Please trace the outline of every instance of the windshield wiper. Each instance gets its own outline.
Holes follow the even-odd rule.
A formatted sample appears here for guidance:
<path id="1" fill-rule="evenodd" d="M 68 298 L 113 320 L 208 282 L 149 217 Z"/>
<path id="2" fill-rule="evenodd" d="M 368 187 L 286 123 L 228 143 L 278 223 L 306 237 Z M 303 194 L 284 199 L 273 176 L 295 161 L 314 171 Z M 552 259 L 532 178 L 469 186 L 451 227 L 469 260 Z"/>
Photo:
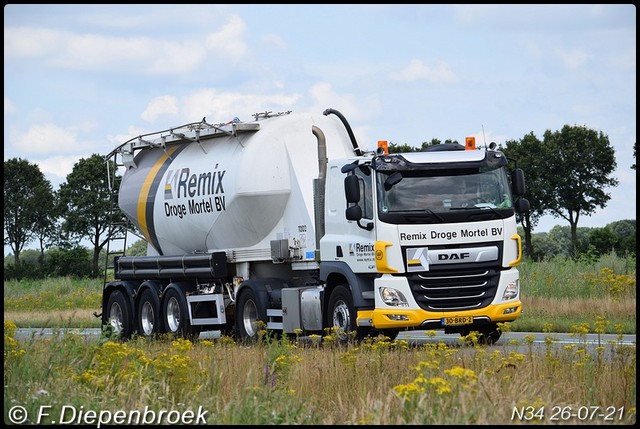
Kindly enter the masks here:
<path id="1" fill-rule="evenodd" d="M 433 211 L 427 208 L 425 208 L 424 211 L 429 214 L 436 218 L 442 222 L 444 222 L 444 219 L 439 215 Z"/>

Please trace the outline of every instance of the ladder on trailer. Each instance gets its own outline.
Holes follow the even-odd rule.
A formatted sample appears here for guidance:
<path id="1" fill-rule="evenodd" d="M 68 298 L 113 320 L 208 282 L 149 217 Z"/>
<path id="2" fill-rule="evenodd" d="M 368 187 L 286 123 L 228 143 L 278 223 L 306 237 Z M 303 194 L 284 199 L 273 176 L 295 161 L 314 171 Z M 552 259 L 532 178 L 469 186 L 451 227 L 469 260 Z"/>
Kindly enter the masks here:
<path id="1" fill-rule="evenodd" d="M 123 215 L 118 206 L 118 199 L 117 170 L 124 165 L 118 161 L 117 152 L 113 152 L 110 157 L 105 158 L 110 202 L 108 232 L 106 247 L 104 274 L 104 282 L 105 286 L 113 277 L 113 273 L 115 268 L 115 259 L 119 256 L 124 256 L 126 251 L 128 231 L 126 219 Z"/>

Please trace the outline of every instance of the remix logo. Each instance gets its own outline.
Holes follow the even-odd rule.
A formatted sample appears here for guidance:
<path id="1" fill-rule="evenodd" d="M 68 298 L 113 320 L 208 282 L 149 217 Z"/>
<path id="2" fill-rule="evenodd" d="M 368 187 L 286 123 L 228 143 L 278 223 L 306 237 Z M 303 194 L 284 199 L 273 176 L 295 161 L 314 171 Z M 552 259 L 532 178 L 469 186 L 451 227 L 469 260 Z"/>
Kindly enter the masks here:
<path id="1" fill-rule="evenodd" d="M 175 198 L 187 197 L 191 198 L 219 194 L 224 194 L 223 179 L 227 170 L 217 171 L 218 165 L 217 163 L 213 171 L 206 172 L 198 174 L 192 173 L 188 167 L 177 170 L 168 170 L 164 187 L 164 195 L 166 201 Z"/>

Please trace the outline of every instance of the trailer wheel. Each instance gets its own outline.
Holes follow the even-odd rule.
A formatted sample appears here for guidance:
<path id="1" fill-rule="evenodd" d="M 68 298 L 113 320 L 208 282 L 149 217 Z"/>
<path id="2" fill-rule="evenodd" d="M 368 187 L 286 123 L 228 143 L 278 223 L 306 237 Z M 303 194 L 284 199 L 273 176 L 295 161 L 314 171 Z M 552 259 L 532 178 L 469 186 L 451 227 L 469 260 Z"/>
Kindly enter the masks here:
<path id="1" fill-rule="evenodd" d="M 138 330 L 139 333 L 144 336 L 152 336 L 163 332 L 163 326 L 160 316 L 160 302 L 158 297 L 152 289 L 146 288 L 142 294 L 139 301 L 137 314 Z"/>
<path id="2" fill-rule="evenodd" d="M 200 333 L 200 328 L 190 324 L 186 299 L 182 293 L 174 288 L 168 288 L 165 292 L 162 309 L 164 327 L 166 332 L 174 336 L 192 340 L 197 339 Z"/>
<path id="3" fill-rule="evenodd" d="M 356 312 L 350 290 L 346 285 L 340 285 L 333 290 L 330 296 L 328 307 L 328 328 L 336 328 L 339 342 L 344 344 L 348 341 L 349 337 L 354 336 L 357 341 L 360 341 L 366 337 L 372 332 L 371 328 L 356 326 Z"/>
<path id="4" fill-rule="evenodd" d="M 251 344 L 257 342 L 259 337 L 259 331 L 266 327 L 266 321 L 262 314 L 266 311 L 261 309 L 260 303 L 254 291 L 247 287 L 241 294 L 236 305 L 236 328 L 235 333 L 241 342 Z M 260 326 L 264 324 L 265 326 Z"/>
<path id="5" fill-rule="evenodd" d="M 119 290 L 115 290 L 110 294 L 107 305 L 106 313 L 107 315 L 105 323 L 106 327 L 104 328 L 111 330 L 112 333 L 120 339 L 129 339 L 133 332 L 133 323 L 130 306 L 123 293 Z"/>

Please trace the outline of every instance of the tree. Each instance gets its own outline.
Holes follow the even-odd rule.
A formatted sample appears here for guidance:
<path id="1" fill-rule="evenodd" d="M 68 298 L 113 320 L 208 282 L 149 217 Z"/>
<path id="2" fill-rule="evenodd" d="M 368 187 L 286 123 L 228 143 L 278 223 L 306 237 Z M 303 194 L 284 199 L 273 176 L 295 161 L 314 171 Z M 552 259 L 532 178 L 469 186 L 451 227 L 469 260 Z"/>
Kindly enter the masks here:
<path id="1" fill-rule="evenodd" d="M 147 243 L 144 239 L 139 239 L 130 246 L 126 251 L 127 255 L 132 256 L 145 256 L 147 253 Z"/>
<path id="2" fill-rule="evenodd" d="M 72 171 L 67 177 L 65 183 L 61 184 L 58 196 L 59 209 L 64 218 L 62 229 L 75 244 L 86 238 L 90 241 L 93 246 L 92 269 L 95 276 L 99 274 L 99 257 L 101 249 L 106 245 L 109 239 L 109 231 L 111 207 L 111 191 L 108 183 L 106 162 L 102 156 L 95 154 L 88 158 L 79 160 L 74 166 Z"/>
<path id="3" fill-rule="evenodd" d="M 636 254 L 636 219 L 631 220 L 625 220 L 615 221 L 607 225 L 616 237 L 616 242 L 615 249 L 617 254 L 622 257 Z"/>
<path id="4" fill-rule="evenodd" d="M 34 239 L 40 226 L 46 222 L 52 214 L 53 193 L 51 184 L 45 177 L 37 165 L 20 158 L 13 158 L 4 162 L 4 244 L 10 246 L 14 254 L 15 267 L 19 271 L 20 265 L 20 251 Z"/>
<path id="5" fill-rule="evenodd" d="M 47 246 L 57 242 L 59 228 L 57 223 L 58 221 L 56 201 L 57 197 L 49 185 L 49 189 L 39 192 L 39 209 L 36 215 L 36 221 L 33 230 L 34 239 L 38 241 L 40 249 L 40 263 L 42 264 L 44 260 L 45 250 Z"/>
<path id="6" fill-rule="evenodd" d="M 407 144 L 397 144 L 390 142 L 388 146 L 388 149 L 389 153 L 402 153 L 415 152 L 421 150 L 413 146 L 411 146 Z"/>
<path id="7" fill-rule="evenodd" d="M 506 148 L 500 147 L 511 163 L 512 161 L 515 167 L 522 168 L 525 174 L 526 189 L 525 196 L 530 204 L 530 211 L 522 215 L 522 222 L 525 238 L 525 253 L 530 257 L 534 256 L 534 250 L 532 236 L 532 232 L 545 210 L 542 200 L 543 193 L 545 186 L 541 179 L 542 173 L 546 167 L 544 157 L 540 156 L 542 148 L 542 142 L 535 136 L 532 131 L 519 140 L 508 140 L 505 142 Z"/>
<path id="8" fill-rule="evenodd" d="M 572 126 L 566 125 L 559 131 L 554 132 L 547 130 L 544 134 L 542 149 L 540 153 L 544 167 L 540 172 L 541 183 L 544 187 L 541 197 L 541 203 L 547 212 L 554 217 L 559 217 L 568 221 L 571 229 L 571 240 L 575 250 L 578 246 L 577 227 L 580 216 L 592 214 L 598 207 L 604 208 L 611 197 L 604 189 L 618 185 L 618 180 L 611 176 L 616 167 L 615 154 L 607 136 L 602 133 L 583 126 Z"/>
<path id="9" fill-rule="evenodd" d="M 420 147 L 417 147 L 406 144 L 397 144 L 390 142 L 388 146 L 389 153 L 402 153 L 417 152 L 424 151 L 427 147 L 443 143 L 438 139 L 434 138 L 429 142 L 426 141 L 422 143 Z M 458 144 L 457 140 L 446 139 L 444 143 L 447 144 Z"/>

